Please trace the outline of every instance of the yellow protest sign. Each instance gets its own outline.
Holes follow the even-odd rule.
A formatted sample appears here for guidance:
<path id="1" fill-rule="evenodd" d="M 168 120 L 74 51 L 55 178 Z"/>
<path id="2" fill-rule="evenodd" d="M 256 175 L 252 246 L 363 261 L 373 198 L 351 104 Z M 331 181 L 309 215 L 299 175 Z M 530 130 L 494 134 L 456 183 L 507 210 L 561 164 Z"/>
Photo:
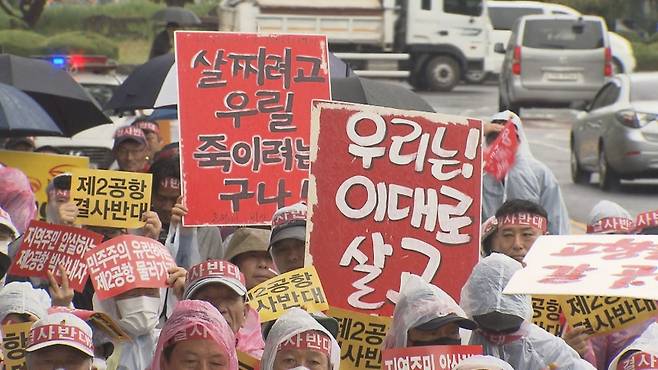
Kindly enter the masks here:
<path id="1" fill-rule="evenodd" d="M 251 289 L 248 293 L 248 301 L 251 307 L 255 309 L 259 314 L 262 323 L 274 320 L 281 316 L 288 308 L 299 307 L 311 313 L 327 310 L 329 307 L 327 302 L 325 293 L 320 282 L 318 275 L 314 267 L 311 266 L 300 269 L 294 270 L 270 279 L 262 283 Z"/>
<path id="2" fill-rule="evenodd" d="M 28 322 L 29 323 L 23 323 L 3 325 L 2 330 L 3 337 L 2 340 L 2 350 L 4 357 L 4 368 L 6 369 L 19 370 L 26 369 L 25 360 L 25 349 L 27 345 L 27 341 L 32 323 Z"/>
<path id="3" fill-rule="evenodd" d="M 613 297 L 589 296 L 568 296 L 562 298 L 561 307 L 565 314 L 567 321 L 571 327 L 584 327 L 594 334 L 603 334 L 619 330 L 640 322 L 645 321 L 654 316 L 658 313 L 658 308 L 654 300 Z"/>
<path id="4" fill-rule="evenodd" d="M 83 169 L 72 169 L 71 198 L 77 206 L 79 211 L 76 223 L 87 225 L 123 228 L 139 228 L 145 224 L 141 219 L 142 214 L 150 209 L 152 182 L 152 175 L 143 173 Z"/>
<path id="5" fill-rule="evenodd" d="M 326 312 L 330 316 L 335 318 L 339 323 L 339 330 L 337 338 L 341 349 L 341 370 L 352 370 L 381 369 L 382 350 L 384 338 L 390 327 L 392 319 L 388 317 L 369 315 L 332 307 Z"/>
<path id="6" fill-rule="evenodd" d="M 252 356 L 246 353 L 237 350 L 238 364 L 238 370 L 258 370 L 260 366 L 259 360 Z"/>
<path id="7" fill-rule="evenodd" d="M 560 321 L 560 313 L 562 312 L 560 304 L 561 302 L 559 297 L 555 296 L 543 296 L 532 296 L 533 318 L 533 323 L 550 333 L 557 336 L 561 336 L 562 328 Z"/>
<path id="8" fill-rule="evenodd" d="M 0 150 L 0 163 L 10 167 L 18 168 L 26 174 L 36 198 L 40 219 L 45 219 L 45 208 L 47 201 L 46 189 L 49 182 L 53 177 L 61 173 L 70 172 L 74 168 L 89 168 L 89 157 L 40 153 L 17 151 L 10 151 Z"/>

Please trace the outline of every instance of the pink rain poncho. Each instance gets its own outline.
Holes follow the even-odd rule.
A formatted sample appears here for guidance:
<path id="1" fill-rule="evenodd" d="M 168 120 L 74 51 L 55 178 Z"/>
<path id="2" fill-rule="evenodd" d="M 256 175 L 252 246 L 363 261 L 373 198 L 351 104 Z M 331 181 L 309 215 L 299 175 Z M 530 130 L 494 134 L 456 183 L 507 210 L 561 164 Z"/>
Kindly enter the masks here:
<path id="1" fill-rule="evenodd" d="M 23 172 L 15 168 L 6 167 L 0 164 L 0 207 L 10 214 L 13 223 L 20 234 L 24 233 L 31 220 L 35 218 L 36 212 L 35 197 L 28 178 Z"/>
<path id="2" fill-rule="evenodd" d="M 337 342 L 333 336 L 307 312 L 299 308 L 291 308 L 284 313 L 273 325 L 269 333 L 265 342 L 265 347 L 261 363 L 260 370 L 273 370 L 275 358 L 278 351 L 278 347 L 287 340 L 296 335 L 310 330 L 319 331 L 327 335 L 332 341 L 331 349 L 329 358 L 330 364 L 330 370 L 339 370 L 340 364 L 340 348 Z"/>
<path id="3" fill-rule="evenodd" d="M 466 318 L 466 314 L 449 295 L 437 287 L 426 282 L 420 277 L 416 275 L 409 275 L 402 286 L 398 302 L 395 307 L 393 317 L 392 326 L 387 335 L 384 342 L 384 348 L 401 348 L 407 346 L 407 338 L 408 330 L 415 327 L 423 324 L 435 318 L 453 314 Z"/>
<path id="4" fill-rule="evenodd" d="M 190 328 L 199 325 L 203 326 L 207 331 L 210 338 L 219 346 L 222 351 L 226 353 L 229 361 L 229 366 L 228 370 L 238 370 L 238 363 L 235 345 L 235 337 L 231 329 L 226 321 L 216 308 L 209 303 L 204 301 L 192 300 L 182 300 L 176 305 L 171 316 L 164 326 L 160 334 L 150 370 L 161 370 L 160 363 L 165 348 L 172 338 Z"/>
<path id="5" fill-rule="evenodd" d="M 246 321 L 237 333 L 238 342 L 237 343 L 237 349 L 242 352 L 244 352 L 258 359 L 262 357 L 264 345 L 264 341 L 262 336 L 260 319 L 257 311 L 250 307 L 246 317 Z"/>

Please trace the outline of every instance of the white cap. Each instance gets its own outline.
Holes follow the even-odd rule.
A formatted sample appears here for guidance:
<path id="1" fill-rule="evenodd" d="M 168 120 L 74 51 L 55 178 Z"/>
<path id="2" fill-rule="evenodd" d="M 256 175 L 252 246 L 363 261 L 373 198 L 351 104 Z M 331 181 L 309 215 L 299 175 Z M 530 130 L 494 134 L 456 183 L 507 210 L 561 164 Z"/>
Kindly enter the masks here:
<path id="1" fill-rule="evenodd" d="M 81 319 L 70 313 L 59 312 L 48 315 L 44 318 L 39 320 L 33 324 L 30 330 L 26 351 L 33 352 L 46 347 L 57 345 L 64 345 L 74 348 L 91 357 L 94 357 L 94 349 L 92 339 L 93 334 L 90 326 Z"/>
<path id="2" fill-rule="evenodd" d="M 3 225 L 10 229 L 13 234 L 13 238 L 16 239 L 19 235 L 19 233 L 12 221 L 10 215 L 8 215 L 10 214 L 0 207 L 0 225 Z"/>
<path id="3" fill-rule="evenodd" d="M 217 283 L 224 284 L 236 292 L 239 296 L 245 296 L 247 292 L 245 285 L 245 278 L 237 266 L 227 261 L 221 260 L 207 260 L 194 266 L 188 271 L 186 288 L 184 294 L 185 299 L 189 299 L 201 288 L 208 284 Z"/>
<path id="4" fill-rule="evenodd" d="M 506 362 L 498 358 L 491 356 L 476 355 L 467 358 L 459 362 L 452 370 L 480 370 L 484 369 L 491 370 L 514 370 L 513 367 Z"/>

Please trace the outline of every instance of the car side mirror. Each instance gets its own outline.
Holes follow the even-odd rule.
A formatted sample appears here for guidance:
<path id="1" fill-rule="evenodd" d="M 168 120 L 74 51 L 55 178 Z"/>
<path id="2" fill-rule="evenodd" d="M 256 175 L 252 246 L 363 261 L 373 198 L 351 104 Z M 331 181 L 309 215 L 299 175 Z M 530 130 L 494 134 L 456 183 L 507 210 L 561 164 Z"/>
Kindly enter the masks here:
<path id="1" fill-rule="evenodd" d="M 494 52 L 501 54 L 505 54 L 506 52 L 505 46 L 503 43 L 499 42 L 494 45 Z"/>

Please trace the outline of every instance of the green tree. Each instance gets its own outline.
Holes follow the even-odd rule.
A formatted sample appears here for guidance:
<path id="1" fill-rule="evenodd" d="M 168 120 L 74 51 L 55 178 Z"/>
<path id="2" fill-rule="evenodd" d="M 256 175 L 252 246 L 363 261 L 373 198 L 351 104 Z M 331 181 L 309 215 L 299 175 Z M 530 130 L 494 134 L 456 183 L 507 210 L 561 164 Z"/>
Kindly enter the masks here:
<path id="1" fill-rule="evenodd" d="M 20 21 L 24 25 L 32 29 L 35 27 L 43 11 L 46 4 L 46 0 L 20 0 L 17 6 L 14 6 L 6 0 L 0 0 L 0 9 L 1 9 L 12 18 Z"/>

